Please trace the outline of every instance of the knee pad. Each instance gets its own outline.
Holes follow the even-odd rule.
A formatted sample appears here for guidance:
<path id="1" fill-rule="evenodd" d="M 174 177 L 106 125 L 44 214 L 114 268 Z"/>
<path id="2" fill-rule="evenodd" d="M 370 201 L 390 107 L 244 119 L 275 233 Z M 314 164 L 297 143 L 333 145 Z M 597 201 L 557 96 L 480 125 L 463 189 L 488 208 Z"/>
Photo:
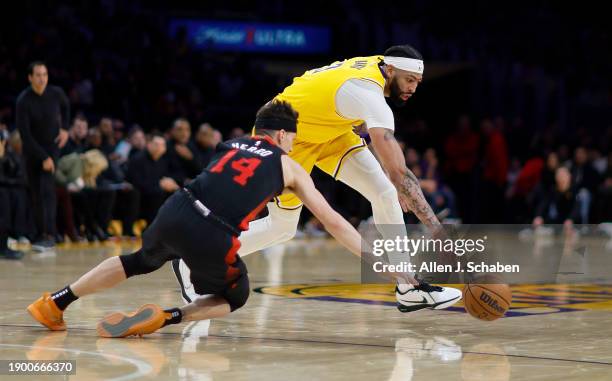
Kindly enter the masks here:
<path id="1" fill-rule="evenodd" d="M 403 216 L 403 212 L 399 203 L 397 191 L 394 186 L 389 183 L 389 187 L 383 191 L 377 194 L 377 195 L 374 199 L 370 200 L 372 207 L 374 219 L 376 224 L 404 224 Z"/>
<path id="2" fill-rule="evenodd" d="M 135 275 L 140 275 L 149 273 L 154 271 L 160 268 L 164 263 L 153 263 L 150 259 L 146 257 L 142 250 L 138 250 L 137 252 L 130 254 L 124 255 L 120 255 L 119 257 L 122 263 L 126 277 L 127 278 L 131 277 Z"/>
<path id="3" fill-rule="evenodd" d="M 235 311 L 245 305 L 249 297 L 250 291 L 250 285 L 249 281 L 248 274 L 244 273 L 236 281 L 229 286 L 222 296 L 225 298 L 230 306 L 231 312 Z"/>
<path id="4" fill-rule="evenodd" d="M 381 166 L 370 151 L 366 150 L 355 153 L 345 161 L 338 178 L 349 186 L 356 190 L 372 203 L 372 207 L 380 210 L 384 208 L 395 208 L 394 214 L 401 213 L 401 208 L 397 196 L 397 192 L 394 186 L 385 174 Z"/>
<path id="5" fill-rule="evenodd" d="M 373 200 L 373 202 L 377 201 L 381 203 L 382 204 L 391 204 L 397 202 L 399 205 L 398 193 L 395 187 L 390 183 L 389 184 L 389 185 L 385 187 L 385 189 L 377 194 L 377 200 Z"/>

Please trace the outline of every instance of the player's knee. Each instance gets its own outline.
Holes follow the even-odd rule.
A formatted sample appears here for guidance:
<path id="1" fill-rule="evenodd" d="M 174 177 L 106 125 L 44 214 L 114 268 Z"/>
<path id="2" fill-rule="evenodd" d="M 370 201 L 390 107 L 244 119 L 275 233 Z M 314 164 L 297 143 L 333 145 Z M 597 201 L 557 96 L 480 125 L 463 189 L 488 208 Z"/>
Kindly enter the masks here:
<path id="1" fill-rule="evenodd" d="M 250 292 L 250 285 L 249 280 L 247 274 L 243 274 L 233 283 L 226 292 L 224 296 L 228 303 L 232 312 L 244 306 L 249 298 Z"/>
<path id="2" fill-rule="evenodd" d="M 231 303 L 229 301 L 231 313 L 242 307 L 245 305 L 249 297 L 249 291 L 247 290 L 242 297 L 238 299 L 232 299 Z"/>
<path id="3" fill-rule="evenodd" d="M 147 274 L 156 270 L 164 264 L 153 263 L 147 259 L 143 252 L 140 250 L 134 253 L 125 255 L 120 255 L 119 257 L 123 266 L 126 277 L 127 278 L 137 275 Z"/>
<path id="4" fill-rule="evenodd" d="M 379 206 L 384 206 L 393 205 L 394 203 L 398 203 L 398 194 L 396 188 L 389 182 L 388 186 L 380 187 L 380 189 L 376 192 L 374 197 L 369 200 L 374 207 Z"/>
<path id="5" fill-rule="evenodd" d="M 375 200 L 371 201 L 375 222 L 378 224 L 403 224 L 403 213 L 398 198 L 398 191 L 392 186 L 381 193 L 379 193 Z"/>

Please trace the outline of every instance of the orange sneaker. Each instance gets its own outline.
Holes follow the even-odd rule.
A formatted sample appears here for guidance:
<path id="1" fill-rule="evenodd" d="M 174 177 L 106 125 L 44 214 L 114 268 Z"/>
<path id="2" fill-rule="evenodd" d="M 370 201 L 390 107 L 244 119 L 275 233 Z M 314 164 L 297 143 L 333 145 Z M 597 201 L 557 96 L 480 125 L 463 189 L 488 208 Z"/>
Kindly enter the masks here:
<path id="1" fill-rule="evenodd" d="M 46 327 L 54 331 L 63 331 L 67 329 L 63 318 L 63 311 L 60 310 L 52 299 L 50 293 L 46 292 L 41 297 L 27 307 L 27 310 L 33 318 Z"/>
<path id="2" fill-rule="evenodd" d="M 125 337 L 133 335 L 137 335 L 141 336 L 145 334 L 149 334 L 154 332 L 161 328 L 166 319 L 166 313 L 158 306 L 154 304 L 145 304 L 136 311 L 130 314 L 127 314 L 119 312 L 113 313 L 107 316 L 98 323 L 97 328 L 98 335 L 102 337 Z"/>

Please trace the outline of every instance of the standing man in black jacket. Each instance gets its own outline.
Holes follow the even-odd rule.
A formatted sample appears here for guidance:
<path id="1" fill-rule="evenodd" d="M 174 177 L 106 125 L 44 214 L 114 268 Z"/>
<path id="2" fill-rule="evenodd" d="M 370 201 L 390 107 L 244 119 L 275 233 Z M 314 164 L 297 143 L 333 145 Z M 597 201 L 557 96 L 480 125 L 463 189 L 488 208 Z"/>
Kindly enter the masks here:
<path id="1" fill-rule="evenodd" d="M 17 99 L 16 106 L 16 122 L 22 137 L 26 161 L 32 206 L 36 228 L 36 233 L 32 246 L 34 250 L 42 251 L 53 248 L 54 244 L 56 212 L 56 198 L 53 174 L 60 150 L 66 143 L 68 139 L 68 126 L 70 118 L 70 109 L 68 99 L 61 88 L 54 86 L 48 86 L 48 74 L 46 64 L 38 60 L 30 64 L 28 78 L 31 85 L 22 92 Z"/>

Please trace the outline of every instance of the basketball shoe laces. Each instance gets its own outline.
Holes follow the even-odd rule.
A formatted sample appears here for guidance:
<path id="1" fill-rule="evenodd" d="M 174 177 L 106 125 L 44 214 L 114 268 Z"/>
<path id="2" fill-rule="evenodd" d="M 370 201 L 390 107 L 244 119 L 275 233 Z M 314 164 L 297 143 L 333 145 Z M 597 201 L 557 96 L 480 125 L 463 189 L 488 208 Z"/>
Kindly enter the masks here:
<path id="1" fill-rule="evenodd" d="M 422 291 L 427 293 L 434 292 L 441 292 L 443 291 L 442 287 L 438 286 L 431 285 L 428 283 L 420 281 L 419 285 L 414 286 L 414 290 Z"/>

